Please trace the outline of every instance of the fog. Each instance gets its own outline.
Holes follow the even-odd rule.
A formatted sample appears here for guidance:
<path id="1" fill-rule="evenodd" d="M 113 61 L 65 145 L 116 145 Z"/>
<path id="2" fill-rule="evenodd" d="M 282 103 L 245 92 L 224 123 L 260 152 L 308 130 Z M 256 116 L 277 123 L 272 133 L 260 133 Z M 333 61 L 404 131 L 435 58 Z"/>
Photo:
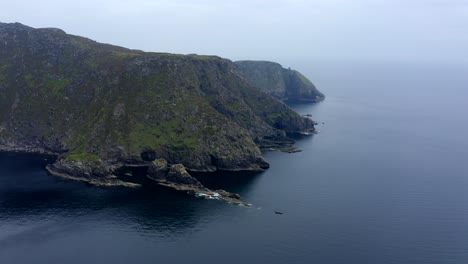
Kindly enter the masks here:
<path id="1" fill-rule="evenodd" d="M 88 0 L 72 1 L 54 0 L 32 1 L 21 0 L 9 1 L 1 0 L 0 22 L 18 22 L 34 27 L 58 27 L 71 34 L 85 36 L 98 41 L 148 51 L 179 53 L 214 54 L 235 60 L 244 59 L 255 59 L 280 61 L 311 60 L 392 61 L 458 63 L 468 61 L 466 54 L 468 43 L 468 0 L 322 0 L 226 0 L 181 0 L 177 1 L 163 0 Z"/>

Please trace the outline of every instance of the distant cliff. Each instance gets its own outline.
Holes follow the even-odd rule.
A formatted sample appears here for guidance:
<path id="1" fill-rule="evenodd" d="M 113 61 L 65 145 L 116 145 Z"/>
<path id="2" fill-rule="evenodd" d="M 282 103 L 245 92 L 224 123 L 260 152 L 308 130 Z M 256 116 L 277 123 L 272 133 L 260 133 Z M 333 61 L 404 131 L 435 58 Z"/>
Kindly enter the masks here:
<path id="1" fill-rule="evenodd" d="M 39 152 L 47 152 L 59 155 L 58 163 L 62 173 L 73 170 L 84 175 L 111 176 L 114 170 L 125 165 L 143 165 L 161 157 L 171 164 L 181 163 L 190 170 L 197 171 L 232 170 L 261 170 L 268 167 L 261 154 L 260 147 L 290 142 L 286 134 L 314 131 L 313 121 L 300 116 L 275 98 L 260 91 L 245 80 L 235 63 L 228 60 L 213 56 L 181 55 L 162 53 L 148 53 L 100 43 L 81 37 L 70 35 L 58 29 L 35 29 L 18 23 L 8 24 L 0 23 L 0 150 Z M 303 76 L 291 71 L 291 78 L 284 78 L 301 92 L 308 83 L 296 81 Z"/>
<path id="2" fill-rule="evenodd" d="M 315 102 L 324 100 L 325 96 L 321 92 L 317 90 L 313 83 L 300 73 L 297 71 L 283 68 L 280 64 L 274 62 L 262 61 L 237 61 L 236 63 L 244 76 L 251 84 L 257 87 L 262 91 L 271 95 L 281 100 L 304 101 Z"/>

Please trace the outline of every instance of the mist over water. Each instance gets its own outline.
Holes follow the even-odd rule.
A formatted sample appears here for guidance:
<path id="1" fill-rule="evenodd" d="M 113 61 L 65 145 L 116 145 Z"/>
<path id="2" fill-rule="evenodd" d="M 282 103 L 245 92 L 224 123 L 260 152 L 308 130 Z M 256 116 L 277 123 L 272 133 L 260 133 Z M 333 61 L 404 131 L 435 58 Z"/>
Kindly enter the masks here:
<path id="1" fill-rule="evenodd" d="M 419 65 L 413 64 L 310 62 L 291 61 L 294 66 L 312 80 L 327 97 L 325 101 L 317 104 L 292 104 L 292 108 L 303 114 L 312 114 L 320 134 L 299 139 L 298 145 L 302 152 L 293 154 L 274 152 L 264 153 L 272 168 L 262 173 L 229 173 L 199 178 L 209 187 L 240 193 L 244 201 L 254 204 L 253 208 L 243 208 L 217 201 L 206 201 L 153 186 L 135 190 L 116 188 L 100 188 L 52 177 L 43 170 L 48 161 L 39 156 L 0 154 L 0 263 L 204 263 L 213 261 L 227 263 L 389 263 L 468 263 L 468 138 L 468 121 L 466 101 L 468 97 L 468 67 L 461 65 Z M 282 211 L 284 215 L 276 215 L 274 211 Z"/>

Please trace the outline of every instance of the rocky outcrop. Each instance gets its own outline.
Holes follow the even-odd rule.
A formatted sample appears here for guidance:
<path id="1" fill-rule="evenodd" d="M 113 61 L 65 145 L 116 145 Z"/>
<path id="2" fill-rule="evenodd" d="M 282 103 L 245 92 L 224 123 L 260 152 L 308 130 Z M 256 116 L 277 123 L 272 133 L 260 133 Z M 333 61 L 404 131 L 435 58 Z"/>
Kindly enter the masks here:
<path id="1" fill-rule="evenodd" d="M 316 102 L 324 100 L 325 96 L 321 92 L 317 90 L 313 83 L 299 72 L 294 70 L 283 68 L 279 63 L 264 61 L 237 61 L 236 63 L 246 80 L 263 92 L 270 94 L 283 101 L 288 100 L 297 101 Z"/>
<path id="2" fill-rule="evenodd" d="M 188 192 L 195 195 L 195 196 L 207 199 L 213 199 L 222 200 L 234 204 L 244 206 L 251 206 L 245 203 L 240 200 L 240 195 L 238 194 L 228 192 L 224 190 L 218 190 L 212 191 L 204 186 L 195 178 L 190 175 L 182 164 L 168 165 L 166 160 L 162 159 L 159 159 L 152 162 L 148 169 L 148 173 L 147 177 L 153 180 L 162 186 L 179 191 Z"/>
<path id="3" fill-rule="evenodd" d="M 151 179 L 155 180 L 156 181 L 161 180 L 165 180 L 169 172 L 169 167 L 167 161 L 164 159 L 155 159 L 150 165 L 148 169 L 147 176 Z"/>
<path id="4" fill-rule="evenodd" d="M 96 161 L 84 160 L 77 161 L 65 160 L 58 160 L 57 162 L 47 165 L 46 169 L 51 174 L 55 176 L 71 180 L 83 182 L 98 186 L 106 186 L 104 187 L 117 186 L 130 187 L 132 188 L 141 186 L 139 184 L 123 181 L 117 178 L 112 172 L 109 165 L 100 160 Z"/>
<path id="5" fill-rule="evenodd" d="M 177 191 L 184 192 L 205 199 L 211 199 L 225 201 L 236 205 L 245 206 L 251 205 L 240 200 L 240 195 L 223 190 L 211 190 L 207 188 L 195 178 L 190 175 L 182 164 L 170 164 L 164 159 L 157 159 L 147 164 L 134 165 L 126 164 L 112 164 L 99 160 L 85 159 L 77 161 L 73 160 L 61 159 L 54 163 L 47 165 L 46 169 L 51 174 L 58 177 L 70 180 L 82 182 L 101 187 L 111 187 L 115 186 L 135 188 L 141 187 L 141 183 L 135 183 L 122 180 L 122 176 L 127 177 L 131 177 L 137 180 L 134 175 L 120 175 L 119 171 L 124 168 L 134 167 L 147 168 L 146 177 L 150 179 L 155 183 L 161 186 Z"/>

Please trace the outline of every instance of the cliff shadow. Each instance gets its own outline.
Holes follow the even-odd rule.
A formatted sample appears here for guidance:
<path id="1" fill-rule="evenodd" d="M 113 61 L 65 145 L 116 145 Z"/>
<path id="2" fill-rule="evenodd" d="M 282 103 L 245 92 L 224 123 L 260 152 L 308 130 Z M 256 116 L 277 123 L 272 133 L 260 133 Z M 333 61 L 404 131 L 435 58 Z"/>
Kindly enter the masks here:
<path id="1" fill-rule="evenodd" d="M 221 201 L 215 200 L 206 200 L 153 184 L 146 184 L 142 187 L 134 189 L 122 187 L 98 187 L 83 183 L 55 177 L 47 173 L 44 168 L 53 160 L 40 155 L 6 154 L 0 153 L 0 209 L 2 213 L 0 217 L 0 223 L 16 223 L 32 217 L 37 221 L 33 226 L 58 222 L 62 223 L 65 218 L 67 225 L 64 229 L 73 228 L 84 228 L 81 223 L 95 222 L 96 226 L 105 225 L 109 222 L 134 229 L 138 232 L 169 236 L 181 236 L 195 231 L 199 225 L 209 220 L 208 216 L 221 213 L 226 210 L 250 210 L 246 208 L 240 207 Z M 210 187 L 215 185 L 232 191 L 245 190 L 253 178 L 248 176 L 236 177 L 239 173 L 227 173 L 233 177 L 210 177 L 219 173 L 215 173 L 207 177 L 212 179 Z M 51 234 L 61 231 L 51 228 Z M 15 237 L 4 238 L 9 240 Z M 0 242 L 1 245 L 7 241 Z"/>

